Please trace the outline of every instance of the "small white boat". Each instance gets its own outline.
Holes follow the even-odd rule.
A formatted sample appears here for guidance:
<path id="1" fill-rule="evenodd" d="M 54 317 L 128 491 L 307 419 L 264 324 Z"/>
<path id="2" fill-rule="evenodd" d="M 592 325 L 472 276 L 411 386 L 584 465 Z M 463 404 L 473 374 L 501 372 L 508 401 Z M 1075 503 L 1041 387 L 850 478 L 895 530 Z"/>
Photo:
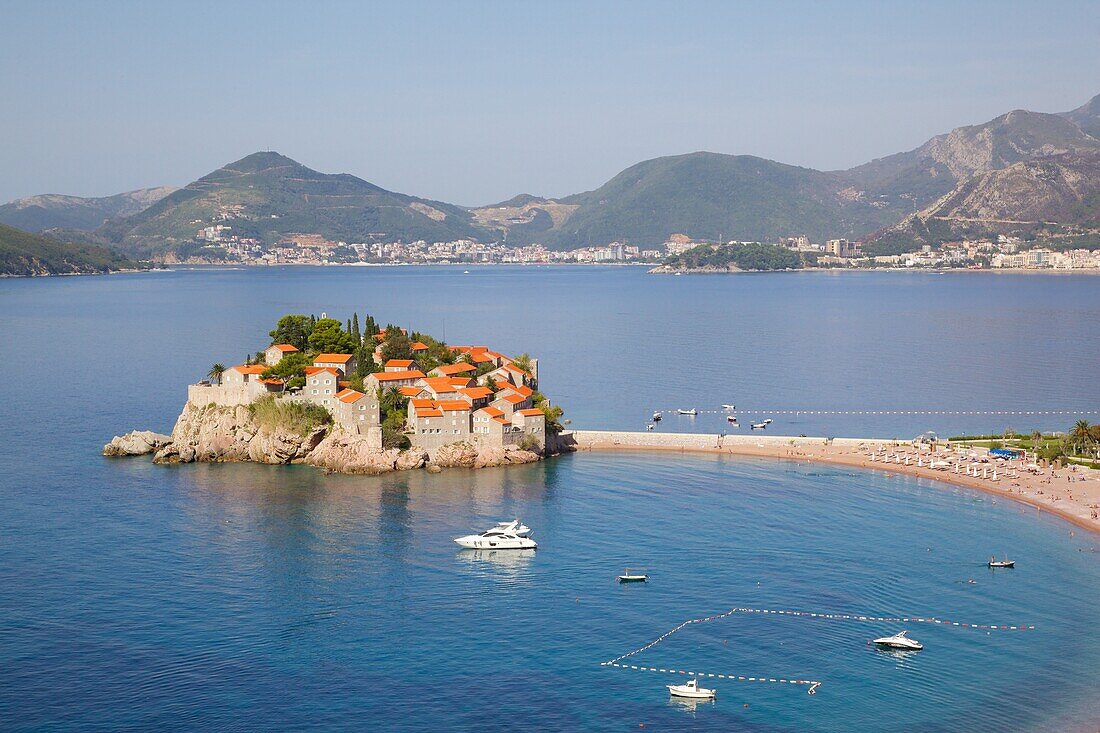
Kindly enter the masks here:
<path id="1" fill-rule="evenodd" d="M 647 582 L 648 578 L 645 568 L 634 568 L 626 567 L 623 574 L 617 577 L 617 582 L 622 583 Z"/>
<path id="2" fill-rule="evenodd" d="M 464 270 L 463 274 L 470 274 L 470 271 L 468 270 Z"/>
<path id="3" fill-rule="evenodd" d="M 768 422 L 762 422 L 760 423 L 751 423 L 751 429 L 754 430 L 761 429 L 766 429 Z"/>
<path id="4" fill-rule="evenodd" d="M 713 689 L 699 687 L 697 679 L 692 679 L 682 685 L 666 685 L 671 695 L 679 697 L 698 699 L 714 699 L 717 692 Z"/>
<path id="5" fill-rule="evenodd" d="M 679 415 L 695 416 L 698 414 L 698 410 L 695 407 L 690 409 L 678 409 L 677 411 Z"/>
<path id="6" fill-rule="evenodd" d="M 992 556 L 988 563 L 988 568 L 1014 568 L 1015 561 L 1006 558 L 999 560 Z"/>
<path id="7" fill-rule="evenodd" d="M 738 418 L 734 415 L 728 415 L 727 417 L 727 421 L 734 424 L 738 423 Z"/>
<path id="8" fill-rule="evenodd" d="M 499 524 L 481 533 L 455 538 L 454 542 L 462 547 L 469 549 L 522 550 L 530 550 L 537 549 L 537 543 L 526 534 L 531 531 L 518 520 Z"/>
<path id="9" fill-rule="evenodd" d="M 723 404 L 722 407 L 727 410 L 731 410 L 731 411 L 736 409 L 736 406 L 732 404 Z"/>
<path id="10" fill-rule="evenodd" d="M 661 412 L 659 411 L 655 411 L 652 416 L 652 421 L 655 422 L 659 422 L 662 418 L 663 417 Z"/>
<path id="11" fill-rule="evenodd" d="M 919 650 L 923 649 L 923 645 L 915 640 L 908 638 L 907 631 L 903 630 L 891 636 L 874 639 L 873 643 L 879 646 L 896 649 L 913 650 Z"/>

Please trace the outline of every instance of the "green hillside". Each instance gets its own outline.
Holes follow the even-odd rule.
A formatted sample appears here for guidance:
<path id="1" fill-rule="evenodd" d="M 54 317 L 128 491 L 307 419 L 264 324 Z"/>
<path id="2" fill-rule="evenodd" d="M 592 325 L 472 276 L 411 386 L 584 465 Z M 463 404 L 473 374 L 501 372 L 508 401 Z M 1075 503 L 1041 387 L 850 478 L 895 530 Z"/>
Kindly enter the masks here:
<path id="1" fill-rule="evenodd" d="M 24 276 L 58 274 L 90 274 L 137 268 L 137 264 L 122 256 L 103 247 L 65 242 L 46 236 L 30 233 L 0 223 L 0 275 L 11 276 Z"/>
<path id="2" fill-rule="evenodd" d="M 275 244 L 292 234 L 317 234 L 331 240 L 352 242 L 414 240 L 445 241 L 463 238 L 486 238 L 487 232 L 474 224 L 470 213 L 461 207 L 391 192 L 348 174 L 321 174 L 275 152 L 260 152 L 219 169 L 164 198 L 139 214 L 109 223 L 97 232 L 129 254 L 154 255 L 189 245 L 202 227 L 217 224 L 229 226 L 232 234 Z"/>
<path id="3" fill-rule="evenodd" d="M 605 244 L 617 240 L 644 246 L 660 245 L 676 232 L 700 239 L 774 240 L 779 237 L 805 233 L 816 239 L 855 235 L 894 222 L 906 212 L 895 212 L 845 197 L 842 183 L 836 175 L 753 157 L 699 152 L 690 154 L 653 159 L 630 167 L 596 190 L 560 199 L 560 203 L 578 207 L 562 225 L 548 231 L 532 231 L 528 238 L 560 248 Z"/>

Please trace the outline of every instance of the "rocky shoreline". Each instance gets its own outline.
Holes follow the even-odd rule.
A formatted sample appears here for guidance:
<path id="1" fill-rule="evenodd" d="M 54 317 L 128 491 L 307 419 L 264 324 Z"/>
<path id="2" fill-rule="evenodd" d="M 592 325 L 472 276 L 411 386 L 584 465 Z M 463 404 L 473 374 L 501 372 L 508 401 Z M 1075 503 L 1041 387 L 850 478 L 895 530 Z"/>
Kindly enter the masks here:
<path id="1" fill-rule="evenodd" d="M 247 406 L 222 407 L 213 405 L 198 406 L 187 402 L 170 436 L 146 431 L 134 431 L 114 438 L 103 447 L 103 455 L 115 457 L 153 454 L 153 463 L 168 464 L 199 462 L 252 462 L 276 465 L 303 464 L 338 473 L 365 475 L 376 475 L 400 470 L 425 469 L 432 472 L 455 467 L 478 468 L 531 463 L 571 449 L 559 440 L 551 439 L 544 454 L 514 447 L 494 448 L 463 442 L 443 446 L 431 452 L 419 448 L 401 449 L 380 449 L 369 446 L 366 438 L 332 425 L 319 427 L 304 434 L 282 429 L 269 430 L 255 423 Z"/>
<path id="2" fill-rule="evenodd" d="M 710 266 L 695 268 L 674 267 L 667 265 L 661 265 L 648 270 L 648 274 L 718 274 L 743 272 L 743 270 L 735 265 L 731 264 L 726 266 Z"/>

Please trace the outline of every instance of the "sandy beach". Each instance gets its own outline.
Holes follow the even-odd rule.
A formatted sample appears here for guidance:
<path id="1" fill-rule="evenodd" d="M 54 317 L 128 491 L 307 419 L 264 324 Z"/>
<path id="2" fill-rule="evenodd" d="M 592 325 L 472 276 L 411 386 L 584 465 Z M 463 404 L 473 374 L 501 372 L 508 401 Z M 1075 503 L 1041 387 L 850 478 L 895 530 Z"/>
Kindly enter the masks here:
<path id="1" fill-rule="evenodd" d="M 676 440 L 676 434 L 660 434 L 660 443 L 653 440 L 654 433 L 620 433 L 575 431 L 579 451 L 604 451 L 621 450 L 716 453 L 848 466 L 920 477 L 966 487 L 1027 504 L 1059 516 L 1080 527 L 1100 534 L 1100 471 L 1083 467 L 1039 468 L 1022 460 L 1004 461 L 989 459 L 984 449 L 968 449 L 953 445 L 933 447 L 871 439 L 833 439 L 815 438 L 685 435 L 682 443 Z"/>

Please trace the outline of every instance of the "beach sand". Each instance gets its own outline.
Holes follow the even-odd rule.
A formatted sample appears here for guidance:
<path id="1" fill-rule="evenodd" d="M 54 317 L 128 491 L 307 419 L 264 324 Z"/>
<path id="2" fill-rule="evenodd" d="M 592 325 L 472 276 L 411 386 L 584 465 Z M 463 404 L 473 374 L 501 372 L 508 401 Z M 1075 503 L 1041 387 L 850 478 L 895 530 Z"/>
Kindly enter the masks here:
<path id="1" fill-rule="evenodd" d="M 933 452 L 929 447 L 875 440 L 835 440 L 829 444 L 823 439 L 768 437 L 767 441 L 754 442 L 741 440 L 733 443 L 717 439 L 711 448 L 690 440 L 684 445 L 642 445 L 629 440 L 578 440 L 578 451 L 631 451 L 698 452 L 767 458 L 855 467 L 920 477 L 966 487 L 1027 504 L 1059 516 L 1080 527 L 1100 533 L 1100 471 L 1079 467 L 1028 469 L 1023 461 L 990 461 L 986 463 L 968 459 L 972 451 L 958 447 L 941 447 Z M 958 462 L 962 472 L 968 464 L 976 467 L 979 474 L 984 466 L 989 476 L 985 478 L 954 472 L 953 465 Z M 953 464 L 948 468 L 929 468 L 929 459 Z M 985 450 L 974 450 L 974 454 L 985 457 Z M 894 463 L 895 456 L 900 456 L 901 463 Z M 998 480 L 991 479 L 995 468 Z M 911 465 L 903 463 L 908 455 Z"/>

